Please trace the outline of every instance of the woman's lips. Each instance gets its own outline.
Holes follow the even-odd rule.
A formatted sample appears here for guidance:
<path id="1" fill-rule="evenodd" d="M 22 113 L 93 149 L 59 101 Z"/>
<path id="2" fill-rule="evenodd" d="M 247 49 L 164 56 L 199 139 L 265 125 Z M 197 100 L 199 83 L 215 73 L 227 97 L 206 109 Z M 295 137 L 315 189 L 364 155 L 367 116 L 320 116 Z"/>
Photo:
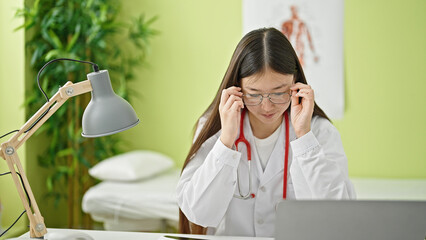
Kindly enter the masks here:
<path id="1" fill-rule="evenodd" d="M 261 114 L 262 116 L 269 119 L 273 117 L 275 114 L 276 113 L 272 113 L 270 114 Z"/>

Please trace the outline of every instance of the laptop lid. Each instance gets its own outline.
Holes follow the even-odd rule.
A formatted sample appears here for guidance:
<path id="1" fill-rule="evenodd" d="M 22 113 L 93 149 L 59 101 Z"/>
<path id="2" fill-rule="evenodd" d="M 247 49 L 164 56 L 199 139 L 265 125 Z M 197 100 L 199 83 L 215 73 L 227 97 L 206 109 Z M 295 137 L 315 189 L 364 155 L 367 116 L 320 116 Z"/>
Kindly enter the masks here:
<path id="1" fill-rule="evenodd" d="M 303 200 L 299 201 L 293 200 L 287 200 L 279 203 L 277 208 L 276 229 L 276 240 L 291 240 L 295 239 L 300 240 L 401 240 L 405 239 L 416 240 L 424 240 L 426 236 L 426 201 L 371 201 L 343 200 L 339 201 L 333 200 Z"/>

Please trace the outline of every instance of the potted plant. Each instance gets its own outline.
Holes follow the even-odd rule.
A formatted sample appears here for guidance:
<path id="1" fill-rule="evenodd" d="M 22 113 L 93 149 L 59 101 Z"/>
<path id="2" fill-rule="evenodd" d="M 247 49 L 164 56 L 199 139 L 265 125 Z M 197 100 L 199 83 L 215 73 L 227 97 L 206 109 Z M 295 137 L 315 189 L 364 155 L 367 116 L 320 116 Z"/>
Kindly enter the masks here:
<path id="1" fill-rule="evenodd" d="M 149 41 L 158 32 L 151 27 L 156 18 L 146 19 L 143 14 L 129 23 L 125 23 L 118 20 L 120 9 L 119 2 L 110 0 L 35 0 L 32 5 L 18 10 L 16 16 L 25 18 L 25 23 L 18 28 L 25 28 L 27 35 L 26 49 L 29 54 L 31 69 L 36 73 L 47 61 L 57 58 L 68 58 L 91 61 L 96 63 L 103 69 L 108 69 L 110 73 L 116 93 L 127 100 L 137 93 L 128 87 L 128 83 L 134 80 L 133 69 L 142 65 L 149 48 Z M 71 99 L 61 108 L 40 128 L 36 134 L 42 134 L 47 140 L 48 146 L 38 158 L 39 166 L 49 169 L 46 183 L 47 193 L 46 197 L 53 199 L 57 205 L 61 201 L 66 200 L 68 208 L 68 228 L 91 228 L 91 219 L 81 211 L 81 200 L 84 192 L 94 184 L 94 180 L 88 175 L 88 169 L 101 160 L 121 152 L 119 143 L 123 140 L 116 136 L 88 139 L 81 137 L 81 119 L 82 111 L 90 99 L 90 94 L 76 98 Z M 49 97 L 58 90 L 59 86 L 67 81 L 77 82 L 86 79 L 85 75 L 91 71 L 90 66 L 71 62 L 64 62 L 45 69 L 41 78 L 41 85 Z M 39 90 L 36 81 L 32 81 L 27 94 L 25 104 L 28 116 L 45 103 L 45 99 Z M 124 40 L 119 37 L 126 36 Z"/>

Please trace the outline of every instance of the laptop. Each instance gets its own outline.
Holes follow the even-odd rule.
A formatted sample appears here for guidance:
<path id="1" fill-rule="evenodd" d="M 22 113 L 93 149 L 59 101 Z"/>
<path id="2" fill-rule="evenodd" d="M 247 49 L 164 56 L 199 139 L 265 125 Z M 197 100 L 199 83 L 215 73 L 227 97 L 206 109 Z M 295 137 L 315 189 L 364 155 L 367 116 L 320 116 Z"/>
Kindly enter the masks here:
<path id="1" fill-rule="evenodd" d="M 368 240 L 426 240 L 426 201 L 373 201 L 343 200 L 339 201 L 333 200 L 287 200 L 279 203 L 277 208 L 276 229 L 276 240 Z"/>

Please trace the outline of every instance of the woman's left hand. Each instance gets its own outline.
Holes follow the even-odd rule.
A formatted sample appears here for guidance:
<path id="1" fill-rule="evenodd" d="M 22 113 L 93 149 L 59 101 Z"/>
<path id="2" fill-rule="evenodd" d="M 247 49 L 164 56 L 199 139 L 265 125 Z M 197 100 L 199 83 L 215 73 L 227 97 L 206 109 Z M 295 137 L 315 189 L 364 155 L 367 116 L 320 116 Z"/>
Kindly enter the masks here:
<path id="1" fill-rule="evenodd" d="M 313 113 L 314 107 L 314 91 L 309 85 L 301 83 L 296 83 L 290 88 L 292 97 L 291 101 L 291 121 L 293 125 L 296 134 L 298 138 L 299 138 L 307 133 L 311 130 L 311 121 Z"/>

